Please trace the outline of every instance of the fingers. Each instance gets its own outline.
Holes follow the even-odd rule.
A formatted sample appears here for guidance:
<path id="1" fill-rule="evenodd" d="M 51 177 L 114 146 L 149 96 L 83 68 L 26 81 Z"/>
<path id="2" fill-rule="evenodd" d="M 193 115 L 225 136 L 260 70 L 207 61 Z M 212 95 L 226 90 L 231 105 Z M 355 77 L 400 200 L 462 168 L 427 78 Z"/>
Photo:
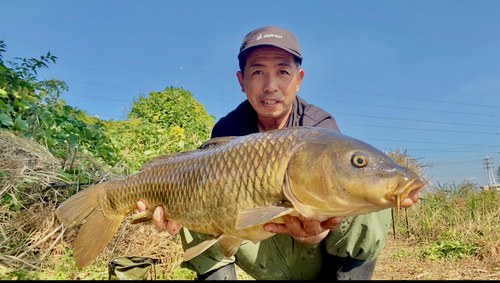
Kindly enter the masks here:
<path id="1" fill-rule="evenodd" d="M 324 225 L 317 220 L 308 218 L 303 218 L 302 221 L 299 218 L 290 216 L 283 216 L 284 224 L 269 223 L 264 226 L 264 229 L 269 232 L 281 234 L 287 234 L 297 238 L 304 238 L 318 235 L 329 229 L 330 226 L 337 228 L 337 223 L 335 218 L 332 224 Z"/>
<path id="2" fill-rule="evenodd" d="M 321 222 L 314 219 L 304 218 L 300 219 L 296 217 L 288 216 L 283 216 L 284 224 L 273 223 L 269 223 L 264 226 L 264 230 L 273 233 L 290 235 L 296 239 L 299 242 L 306 244 L 316 244 L 322 241 L 328 234 L 331 230 L 335 230 L 341 227 L 343 220 L 341 217 L 333 217 Z"/>
<path id="3" fill-rule="evenodd" d="M 166 220 L 164 210 L 162 206 L 157 206 L 154 211 L 152 221 L 155 226 L 159 229 L 162 230 L 167 229 L 167 231 L 170 235 L 174 235 L 178 233 L 183 226 L 180 224 L 174 221 L 170 221 Z M 139 212 L 145 211 L 147 208 L 146 204 L 142 201 L 138 201 L 137 205 Z"/>
<path id="4" fill-rule="evenodd" d="M 147 209 L 146 204 L 142 201 L 138 201 L 137 205 L 138 207 L 138 211 L 141 212 L 146 210 Z"/>
<path id="5" fill-rule="evenodd" d="M 286 234 L 290 235 L 290 233 L 287 227 L 283 224 L 271 223 L 267 223 L 269 224 L 264 225 L 264 230 L 271 233 L 282 234 Z"/>
<path id="6" fill-rule="evenodd" d="M 180 224 L 174 221 L 168 221 L 165 217 L 164 210 L 162 206 L 157 206 L 155 209 L 153 216 L 153 222 L 158 229 L 162 230 L 167 229 L 167 232 L 172 236 L 178 233 L 183 226 Z"/>
<path id="7" fill-rule="evenodd" d="M 327 229 L 334 231 L 340 228 L 343 222 L 343 218 L 341 217 L 333 217 L 326 220 L 321 223 L 321 226 Z"/>
<path id="8" fill-rule="evenodd" d="M 167 221 L 167 232 L 172 236 L 177 234 L 183 226 L 180 224 L 174 221 Z"/>
<path id="9" fill-rule="evenodd" d="M 284 223 L 285 224 L 269 223 L 264 226 L 265 231 L 272 232 L 270 233 L 285 234 L 290 235 L 296 237 L 306 237 L 307 233 L 304 229 L 302 225 L 302 223 L 297 217 L 285 216 L 283 217 Z"/>
<path id="10" fill-rule="evenodd" d="M 152 221 L 158 229 L 162 230 L 167 228 L 167 220 L 165 219 L 164 212 L 163 208 L 161 206 L 157 206 L 155 209 L 153 216 L 153 220 Z"/>
<path id="11" fill-rule="evenodd" d="M 420 189 L 412 191 L 411 191 L 407 198 L 402 201 L 401 203 L 401 207 L 405 208 L 409 208 L 419 200 L 419 195 Z"/>
<path id="12" fill-rule="evenodd" d="M 312 236 L 308 237 L 304 237 L 298 238 L 294 237 L 295 240 L 301 243 L 306 244 L 316 244 L 320 243 L 323 239 L 327 237 L 328 233 L 330 232 L 329 230 L 325 230 L 325 231 L 319 234 Z"/>
<path id="13" fill-rule="evenodd" d="M 297 217 L 285 216 L 283 217 L 284 221 L 284 225 L 288 228 L 289 234 L 293 236 L 294 237 L 305 237 L 310 236 L 315 234 L 308 235 L 308 234 L 304 227 L 303 226 L 301 221 Z"/>
<path id="14" fill-rule="evenodd" d="M 306 236 L 317 235 L 323 232 L 327 229 L 322 226 L 320 221 L 314 219 L 304 218 L 302 222 L 303 227 L 305 232 L 306 232 Z"/>

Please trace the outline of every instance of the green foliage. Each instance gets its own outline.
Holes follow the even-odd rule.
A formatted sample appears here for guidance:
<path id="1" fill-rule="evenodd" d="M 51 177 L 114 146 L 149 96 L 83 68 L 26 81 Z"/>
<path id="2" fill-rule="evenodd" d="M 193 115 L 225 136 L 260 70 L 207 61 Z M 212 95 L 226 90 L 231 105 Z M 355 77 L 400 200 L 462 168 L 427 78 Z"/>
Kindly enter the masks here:
<path id="1" fill-rule="evenodd" d="M 106 124 L 109 130 L 106 134 L 116 148 L 120 150 L 128 166 L 134 171 L 138 170 L 143 163 L 156 156 L 166 154 L 183 151 L 196 148 L 209 138 L 211 130 L 214 124 L 214 118 L 208 115 L 202 105 L 192 98 L 192 93 L 183 89 L 171 87 L 162 92 L 151 92 L 148 97 L 142 95 L 134 102 L 128 119 L 124 121 L 111 121 Z"/>
<path id="2" fill-rule="evenodd" d="M 108 142 L 104 133 L 106 129 L 100 120 L 89 116 L 86 112 L 67 105 L 65 101 L 59 98 L 60 94 L 68 88 L 64 82 L 54 79 L 42 81 L 36 80 L 37 68 L 47 68 L 49 63 L 55 63 L 57 58 L 48 52 L 46 56 L 42 56 L 38 59 L 15 58 L 17 62 L 7 61 L 7 67 L 2 58 L 2 54 L 7 46 L 0 40 L 0 129 L 7 129 L 20 132 L 27 136 L 43 142 L 56 156 L 63 157 L 67 155 L 66 141 L 69 148 L 78 147 L 79 151 L 85 153 L 94 158 L 100 158 L 107 163 L 112 164 L 116 163 L 119 158 L 114 147 Z"/>
<path id="3" fill-rule="evenodd" d="M 131 173 L 122 169 L 122 154 L 129 169 L 136 170 L 145 162 L 154 156 L 193 149 L 209 138 L 214 122 L 214 117 L 208 115 L 202 105 L 186 90 L 170 87 L 161 92 L 153 92 L 148 96 L 141 95 L 135 102 L 128 119 L 124 121 L 102 121 L 74 107 L 69 106 L 59 96 L 68 89 L 65 83 L 56 79 L 41 81 L 37 80 L 37 70 L 48 67 L 49 63 L 55 63 L 56 57 L 48 53 L 38 59 L 27 59 L 15 58 L 14 62 L 2 60 L 6 45 L 0 40 L 0 146 L 0 189 L 0 203 L 3 209 L 2 220 L 2 234 L 9 235 L 1 248 L 1 254 L 11 257 L 8 264 L 0 263 L 0 280 L 11 279 L 39 280 L 52 279 L 60 280 L 71 279 L 107 279 L 107 262 L 103 261 L 82 269 L 76 268 L 72 255 L 73 250 L 38 242 L 61 239 L 48 226 L 58 225 L 52 212 L 48 211 L 48 204 L 55 210 L 55 205 L 80 189 L 80 184 L 93 182 L 105 176 L 112 178 L 115 171 L 119 171 L 120 177 Z M 193 278 L 193 273 L 182 271 L 179 276 Z M 59 182 L 75 183 L 77 186 L 59 186 Z M 48 253 L 39 252 L 45 244 Z M 22 261 L 14 258 L 21 253 L 23 257 Z M 57 251 L 48 256 L 50 248 Z M 28 210 L 35 216 L 28 217 Z M 112 166 L 114 170 L 106 170 Z"/>
<path id="4" fill-rule="evenodd" d="M 466 241 L 460 240 L 460 237 L 458 237 L 454 229 L 450 231 L 444 232 L 440 235 L 438 240 L 434 241 L 431 245 L 422 247 L 420 258 L 427 258 L 433 260 L 456 258 L 469 258 L 477 254 L 480 248 L 470 241 Z"/>
<path id="5" fill-rule="evenodd" d="M 45 269 L 36 269 L 32 270 L 26 269 L 20 269 L 4 274 L 0 273 L 0 280 L 69 280 L 82 279 L 86 280 L 90 279 L 95 280 L 108 280 L 108 275 L 107 270 L 103 264 L 103 263 L 93 266 L 89 266 L 82 269 L 81 268 L 77 268 L 73 257 L 73 251 L 63 247 L 63 255 L 60 255 L 58 260 L 54 260 L 55 264 L 51 266 L 51 270 Z M 79 278 L 82 274 L 86 278 Z"/>
<path id="6" fill-rule="evenodd" d="M 179 267 L 174 269 L 169 273 L 168 278 L 159 278 L 157 279 L 164 280 L 197 280 L 197 276 L 195 272 L 191 270 L 185 268 L 181 268 Z"/>
<path id="7" fill-rule="evenodd" d="M 475 257 L 482 258 L 491 256 L 491 246 L 496 246 L 500 240 L 500 193 L 494 190 L 482 191 L 474 184 L 465 180 L 459 184 L 439 184 L 431 190 L 422 192 L 418 203 L 401 213 L 394 213 L 394 220 L 397 228 L 395 238 L 411 240 L 422 247 L 420 257 L 429 259 L 464 258 Z"/>
<path id="8" fill-rule="evenodd" d="M 157 123 L 168 129 L 177 126 L 184 129 L 185 140 L 185 144 L 182 148 L 190 149 L 198 146 L 209 137 L 213 126 L 215 118 L 207 114 L 202 104 L 196 101 L 190 92 L 181 88 L 170 87 L 161 92 L 151 92 L 148 97 L 141 95 L 137 100 L 133 102 L 133 106 L 128 116 L 129 118 L 134 119 L 140 118 L 150 123 Z"/>
<path id="9" fill-rule="evenodd" d="M 473 245 L 467 244 L 462 242 L 458 240 L 437 240 L 433 245 L 425 247 L 422 252 L 421 257 L 426 258 L 433 260 L 445 259 L 456 258 L 469 258 L 475 255 L 479 248 Z"/>

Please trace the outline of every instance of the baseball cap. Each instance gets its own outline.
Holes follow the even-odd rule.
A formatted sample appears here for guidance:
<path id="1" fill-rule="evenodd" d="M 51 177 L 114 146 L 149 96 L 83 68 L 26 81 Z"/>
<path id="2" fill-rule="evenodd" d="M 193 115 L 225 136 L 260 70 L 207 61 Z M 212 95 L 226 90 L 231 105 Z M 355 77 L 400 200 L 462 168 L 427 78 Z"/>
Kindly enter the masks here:
<path id="1" fill-rule="evenodd" d="M 267 26 L 252 31 L 246 35 L 242 42 L 238 56 L 239 60 L 245 59 L 248 52 L 259 46 L 273 46 L 284 50 L 299 58 L 300 62 L 302 62 L 302 58 L 299 44 L 294 34 L 291 32 L 283 28 L 272 26 Z"/>

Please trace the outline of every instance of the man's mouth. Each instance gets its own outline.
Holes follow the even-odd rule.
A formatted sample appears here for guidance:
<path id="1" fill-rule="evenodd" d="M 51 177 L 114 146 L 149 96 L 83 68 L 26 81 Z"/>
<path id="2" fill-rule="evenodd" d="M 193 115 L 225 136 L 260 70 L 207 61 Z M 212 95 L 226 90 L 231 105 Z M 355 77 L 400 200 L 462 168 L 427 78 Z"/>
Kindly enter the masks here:
<path id="1" fill-rule="evenodd" d="M 262 103 L 268 105 L 273 105 L 277 104 L 278 101 L 274 100 L 262 100 Z"/>

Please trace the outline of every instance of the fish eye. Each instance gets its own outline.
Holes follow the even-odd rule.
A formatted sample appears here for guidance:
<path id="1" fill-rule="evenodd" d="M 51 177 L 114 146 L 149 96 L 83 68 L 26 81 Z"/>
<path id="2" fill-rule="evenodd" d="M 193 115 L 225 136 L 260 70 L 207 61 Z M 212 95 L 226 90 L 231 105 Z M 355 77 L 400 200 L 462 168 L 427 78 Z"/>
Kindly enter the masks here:
<path id="1" fill-rule="evenodd" d="M 352 157 L 351 161 L 354 166 L 360 168 L 367 166 L 369 161 L 369 157 L 366 155 L 362 153 L 355 153 Z"/>

